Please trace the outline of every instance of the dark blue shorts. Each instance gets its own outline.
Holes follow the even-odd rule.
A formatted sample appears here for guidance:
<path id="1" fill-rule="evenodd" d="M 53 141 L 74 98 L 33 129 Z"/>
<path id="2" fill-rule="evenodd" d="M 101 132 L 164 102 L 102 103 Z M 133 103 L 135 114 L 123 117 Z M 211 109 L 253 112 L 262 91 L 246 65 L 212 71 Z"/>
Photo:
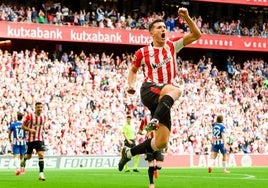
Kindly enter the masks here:
<path id="1" fill-rule="evenodd" d="M 212 151 L 216 153 L 218 153 L 220 150 L 221 154 L 226 154 L 227 152 L 228 151 L 224 148 L 224 144 L 213 144 L 212 147 Z"/>
<path id="2" fill-rule="evenodd" d="M 14 154 L 25 155 L 26 151 L 26 145 L 13 145 L 12 148 L 13 156 Z"/>

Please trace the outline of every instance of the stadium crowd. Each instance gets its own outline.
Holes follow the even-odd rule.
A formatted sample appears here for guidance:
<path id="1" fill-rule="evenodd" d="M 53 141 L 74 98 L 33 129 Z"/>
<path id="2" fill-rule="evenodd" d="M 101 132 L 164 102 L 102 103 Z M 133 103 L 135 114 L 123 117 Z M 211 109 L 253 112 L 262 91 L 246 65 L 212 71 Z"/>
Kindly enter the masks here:
<path id="1" fill-rule="evenodd" d="M 74 10 L 72 8 L 60 3 L 55 3 L 52 1 L 48 1 L 44 5 L 43 3 L 41 9 L 34 6 L 16 5 L 2 3 L 0 7 L 0 21 L 34 23 L 45 24 L 72 25 L 88 27 L 95 27 L 115 29 L 147 29 L 148 23 L 157 18 L 163 18 L 166 22 L 167 27 L 170 32 L 188 32 L 188 27 L 184 20 L 172 14 L 170 15 L 164 11 L 158 12 L 149 10 L 145 3 L 140 4 L 138 11 L 129 11 L 119 12 L 116 7 L 116 4 L 95 4 L 91 10 L 86 9 Z M 266 38 L 268 37 L 268 22 L 266 17 L 261 13 L 247 18 L 241 13 L 240 17 L 235 18 L 223 16 L 219 18 L 215 17 L 217 10 L 211 11 L 201 15 L 201 13 L 196 13 L 193 18 L 202 32 L 206 34 L 216 34 L 259 37 Z"/>
<path id="2" fill-rule="evenodd" d="M 16 52 L 0 51 L 1 72 L 0 81 L 1 85 L 0 96 L 0 153 L 4 155 L 11 153 L 11 147 L 8 138 L 7 129 L 11 122 L 15 120 L 17 111 L 26 112 L 33 111 L 35 101 L 42 101 L 45 105 L 45 111 L 49 118 L 48 123 L 50 131 L 45 135 L 48 148 L 47 155 L 119 155 L 123 140 L 121 129 L 127 113 L 131 113 L 133 117 L 133 122 L 138 128 L 140 119 L 148 112 L 141 103 L 138 92 L 133 96 L 128 95 L 126 91 L 127 69 L 133 58 L 133 53 L 123 53 L 122 55 L 90 53 L 82 52 L 78 55 L 72 51 L 66 52 L 59 56 L 51 56 L 46 51 L 33 49 Z M 166 154 L 209 154 L 211 145 L 210 138 L 211 125 L 214 121 L 214 116 L 219 113 L 223 115 L 226 121 L 227 131 L 229 136 L 230 152 L 235 153 L 248 153 L 259 154 L 268 153 L 268 86 L 264 84 L 268 77 L 268 63 L 263 59 L 252 59 L 242 62 L 236 62 L 235 57 L 226 57 L 226 70 L 219 70 L 211 58 L 204 56 L 197 62 L 193 62 L 186 59 L 181 59 L 178 55 L 178 63 L 179 67 L 177 84 L 184 89 L 184 94 L 174 105 L 172 109 L 173 116 L 172 134 Z M 139 72 L 139 79 L 143 79 L 143 75 Z"/>

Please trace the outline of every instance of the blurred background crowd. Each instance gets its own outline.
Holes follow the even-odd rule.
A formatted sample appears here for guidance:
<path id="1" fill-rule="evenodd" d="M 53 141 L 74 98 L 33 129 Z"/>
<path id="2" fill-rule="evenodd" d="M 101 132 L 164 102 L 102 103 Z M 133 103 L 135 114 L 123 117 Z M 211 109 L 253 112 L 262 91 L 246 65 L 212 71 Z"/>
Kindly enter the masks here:
<path id="1" fill-rule="evenodd" d="M 133 53 L 127 53 L 115 57 L 111 54 L 84 53 L 76 54 L 72 52 L 64 53 L 60 58 L 52 60 L 48 58 L 48 53 L 44 51 L 37 51 L 33 49 L 17 52 L 0 51 L 1 70 L 0 119 L 0 130 L 1 134 L 0 141 L 1 153 L 6 154 L 11 151 L 7 133 L 7 129 L 10 123 L 15 120 L 17 111 L 29 112 L 33 110 L 35 101 L 42 101 L 45 105 L 45 112 L 49 117 L 48 123 L 50 130 L 46 142 L 50 146 L 49 154 L 54 155 L 110 154 L 118 154 L 121 147 L 123 136 L 120 129 L 126 118 L 126 114 L 131 113 L 133 123 L 138 128 L 140 119 L 149 113 L 140 102 L 138 91 L 135 96 L 127 96 L 126 91 L 126 85 L 127 69 L 132 61 Z M 207 154 L 210 150 L 210 137 L 211 125 L 216 114 L 223 114 L 227 128 L 232 153 L 268 153 L 268 90 L 264 83 L 268 76 L 268 69 L 267 62 L 262 59 L 250 59 L 241 63 L 236 63 L 235 57 L 226 57 L 226 70 L 220 70 L 213 64 L 213 60 L 204 56 L 197 62 L 189 61 L 178 56 L 179 67 L 177 84 L 184 89 L 184 94 L 175 104 L 172 110 L 173 121 L 171 138 L 167 152 L 171 154 Z M 144 76 L 140 72 L 138 84 Z"/>

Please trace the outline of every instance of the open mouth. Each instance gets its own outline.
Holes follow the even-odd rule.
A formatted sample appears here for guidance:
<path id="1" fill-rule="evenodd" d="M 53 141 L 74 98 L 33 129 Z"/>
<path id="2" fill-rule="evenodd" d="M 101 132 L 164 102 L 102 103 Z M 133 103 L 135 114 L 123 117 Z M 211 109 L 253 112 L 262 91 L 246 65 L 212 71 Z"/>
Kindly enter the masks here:
<path id="1" fill-rule="evenodd" d="M 162 33 L 161 36 L 164 40 L 165 37 L 165 33 Z"/>

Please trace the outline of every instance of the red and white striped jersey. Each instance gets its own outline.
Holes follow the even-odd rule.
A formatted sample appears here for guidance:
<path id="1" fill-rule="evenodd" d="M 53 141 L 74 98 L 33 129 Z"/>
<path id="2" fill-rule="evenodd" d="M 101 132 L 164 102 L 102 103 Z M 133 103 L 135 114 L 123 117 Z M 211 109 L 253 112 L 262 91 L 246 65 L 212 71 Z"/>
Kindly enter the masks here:
<path id="1" fill-rule="evenodd" d="M 177 67 L 176 54 L 184 47 L 182 38 L 179 39 L 174 41 L 168 40 L 166 41 L 164 46 L 162 47 L 155 47 L 151 44 L 147 46 L 143 47 L 136 51 L 135 55 L 134 56 L 134 60 L 133 65 L 138 68 L 144 65 L 145 65 L 143 71 L 144 71 L 145 81 L 152 82 L 158 84 L 172 84 L 174 80 L 174 79 L 177 75 Z"/>
<path id="2" fill-rule="evenodd" d="M 34 113 L 29 113 L 26 117 L 23 123 L 25 126 L 31 129 L 35 129 L 37 131 L 34 133 L 27 132 L 27 142 L 40 141 L 44 141 L 44 135 L 43 137 L 44 131 L 44 126 L 47 119 L 46 115 L 42 115 L 38 116 Z"/>

